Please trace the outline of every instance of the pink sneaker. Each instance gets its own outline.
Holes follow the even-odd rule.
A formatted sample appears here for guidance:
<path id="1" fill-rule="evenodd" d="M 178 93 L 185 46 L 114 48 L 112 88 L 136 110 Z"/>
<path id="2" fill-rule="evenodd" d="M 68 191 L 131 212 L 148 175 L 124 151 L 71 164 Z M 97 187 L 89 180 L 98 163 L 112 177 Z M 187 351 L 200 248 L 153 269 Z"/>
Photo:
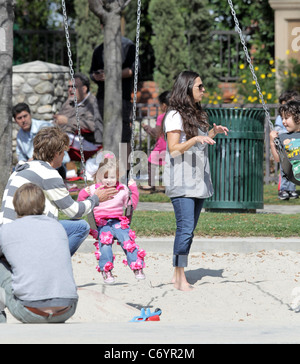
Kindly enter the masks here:
<path id="1" fill-rule="evenodd" d="M 134 270 L 135 278 L 139 280 L 144 280 L 146 278 L 144 272 L 143 274 L 143 269 L 136 269 L 138 270 Z"/>
<path id="2" fill-rule="evenodd" d="M 113 276 L 111 271 L 109 271 L 107 272 L 103 271 L 101 272 L 104 280 L 104 283 L 108 284 L 112 284 L 116 281 L 115 280 Z"/>

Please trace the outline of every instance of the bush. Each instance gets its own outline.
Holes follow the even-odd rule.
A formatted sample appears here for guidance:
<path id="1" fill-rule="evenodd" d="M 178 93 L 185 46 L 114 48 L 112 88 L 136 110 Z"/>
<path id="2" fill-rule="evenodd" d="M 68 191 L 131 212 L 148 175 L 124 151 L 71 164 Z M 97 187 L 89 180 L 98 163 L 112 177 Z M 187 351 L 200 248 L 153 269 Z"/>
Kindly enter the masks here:
<path id="1" fill-rule="evenodd" d="M 261 90 L 265 103 L 272 103 L 270 104 L 278 103 L 278 100 L 275 86 L 276 82 L 276 71 L 274 59 L 270 59 L 268 63 L 257 65 L 253 65 L 256 77 L 261 89 Z M 239 78 L 238 89 L 238 94 L 233 100 L 233 102 L 246 103 L 261 103 L 260 97 L 256 87 L 256 85 L 249 67 L 247 63 L 240 65 L 241 74 Z"/>
<path id="2" fill-rule="evenodd" d="M 278 68 L 279 80 L 280 78 L 279 84 L 282 92 L 283 91 L 288 90 L 292 90 L 300 92 L 300 65 L 297 59 L 293 58 L 289 58 L 287 63 L 281 60 L 278 60 Z M 289 55 L 289 51 L 287 51 L 288 56 Z"/>
<path id="3" fill-rule="evenodd" d="M 185 29 L 184 20 L 177 6 L 175 0 L 162 1 L 160 0 L 151 0 L 148 11 L 152 24 L 154 34 L 151 38 L 151 43 L 153 47 L 155 58 L 155 62 L 154 79 L 159 86 L 160 92 L 171 89 L 172 86 L 177 75 L 183 70 L 187 68 L 187 62 L 188 57 L 187 48 L 187 41 L 185 35 Z"/>

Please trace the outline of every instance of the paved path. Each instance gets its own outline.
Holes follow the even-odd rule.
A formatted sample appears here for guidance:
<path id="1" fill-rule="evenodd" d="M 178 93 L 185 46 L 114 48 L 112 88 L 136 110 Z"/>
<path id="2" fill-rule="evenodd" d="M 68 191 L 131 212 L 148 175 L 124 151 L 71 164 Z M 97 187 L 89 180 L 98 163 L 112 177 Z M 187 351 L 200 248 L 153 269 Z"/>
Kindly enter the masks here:
<path id="1" fill-rule="evenodd" d="M 0 330 L 0 344 L 20 343 L 25 344 L 56 344 L 60 343 L 71 344 L 112 344 L 102 347 L 97 347 L 97 359 L 104 358 L 105 352 L 111 346 L 115 351 L 119 349 L 116 344 L 128 344 L 121 347 L 124 351 L 135 350 L 140 350 L 140 359 L 153 358 L 155 351 L 149 351 L 152 346 L 160 349 L 159 355 L 163 355 L 162 349 L 166 347 L 162 344 L 173 344 L 175 348 L 178 344 L 192 344 L 195 349 L 195 358 L 201 359 L 204 355 L 196 344 L 210 344 L 217 343 L 230 344 L 234 343 L 261 344 L 300 344 L 300 330 L 299 319 L 298 315 L 295 319 L 295 325 L 284 326 L 280 325 L 256 325 L 244 323 L 210 323 L 204 322 L 200 324 L 176 324 L 176 317 L 173 324 L 160 322 L 124 323 L 70 323 L 50 325 L 38 324 L 18 324 L 1 325 Z M 137 344 L 150 344 L 150 348 L 144 348 Z"/>

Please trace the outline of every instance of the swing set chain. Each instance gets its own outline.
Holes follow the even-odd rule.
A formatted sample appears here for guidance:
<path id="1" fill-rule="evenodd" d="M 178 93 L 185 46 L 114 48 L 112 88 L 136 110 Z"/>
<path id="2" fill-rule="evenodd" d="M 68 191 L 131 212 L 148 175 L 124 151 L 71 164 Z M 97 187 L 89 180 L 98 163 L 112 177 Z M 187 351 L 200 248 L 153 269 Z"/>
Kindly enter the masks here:
<path id="1" fill-rule="evenodd" d="M 85 183 L 85 186 L 87 186 L 87 179 L 86 174 L 85 161 L 83 147 L 83 138 L 81 133 L 81 129 L 80 125 L 78 107 L 78 103 L 75 84 L 73 65 L 71 47 L 69 34 L 68 27 L 68 20 L 65 2 L 64 0 L 61 0 L 63 13 L 64 24 L 67 49 L 68 59 L 69 64 L 70 76 L 72 84 L 74 99 L 76 117 L 78 134 L 79 140 L 80 150 L 81 162 L 81 166 Z"/>
<path id="2" fill-rule="evenodd" d="M 139 46 L 140 28 L 141 6 L 141 0 L 137 0 L 137 16 L 136 37 L 136 46 L 135 59 L 134 80 L 134 90 L 133 103 L 132 118 L 131 139 L 130 165 L 129 178 L 132 178 L 133 174 L 133 155 L 132 151 L 134 150 L 135 128 L 136 115 L 137 103 L 137 88 L 138 84 L 139 62 Z"/>
<path id="3" fill-rule="evenodd" d="M 241 30 L 232 1 L 233 0 L 228 0 L 228 3 L 230 7 L 233 18 L 235 23 L 236 29 L 239 35 L 247 61 L 249 65 L 250 70 L 252 74 L 253 79 L 255 82 L 256 86 L 265 114 L 266 119 L 268 122 L 270 130 L 274 130 L 274 127 L 272 122 L 271 121 L 269 112 L 264 100 L 258 80 L 254 70 L 250 56 L 247 48 L 246 43 Z M 277 145 L 279 142 L 276 138 L 273 142 Z"/>

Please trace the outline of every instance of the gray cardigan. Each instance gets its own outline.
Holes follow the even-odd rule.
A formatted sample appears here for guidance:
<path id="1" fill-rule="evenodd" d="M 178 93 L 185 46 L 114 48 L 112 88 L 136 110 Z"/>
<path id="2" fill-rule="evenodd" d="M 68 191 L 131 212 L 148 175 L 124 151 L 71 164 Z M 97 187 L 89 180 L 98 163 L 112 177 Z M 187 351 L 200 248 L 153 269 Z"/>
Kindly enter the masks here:
<path id="1" fill-rule="evenodd" d="M 164 171 L 165 194 L 170 198 L 175 197 L 208 198 L 213 195 L 214 191 L 211 179 L 210 166 L 208 158 L 208 145 L 198 143 L 182 154 L 175 157 L 176 158 L 171 157 L 167 144 Z M 198 135 L 208 135 L 199 129 L 198 129 Z"/>

